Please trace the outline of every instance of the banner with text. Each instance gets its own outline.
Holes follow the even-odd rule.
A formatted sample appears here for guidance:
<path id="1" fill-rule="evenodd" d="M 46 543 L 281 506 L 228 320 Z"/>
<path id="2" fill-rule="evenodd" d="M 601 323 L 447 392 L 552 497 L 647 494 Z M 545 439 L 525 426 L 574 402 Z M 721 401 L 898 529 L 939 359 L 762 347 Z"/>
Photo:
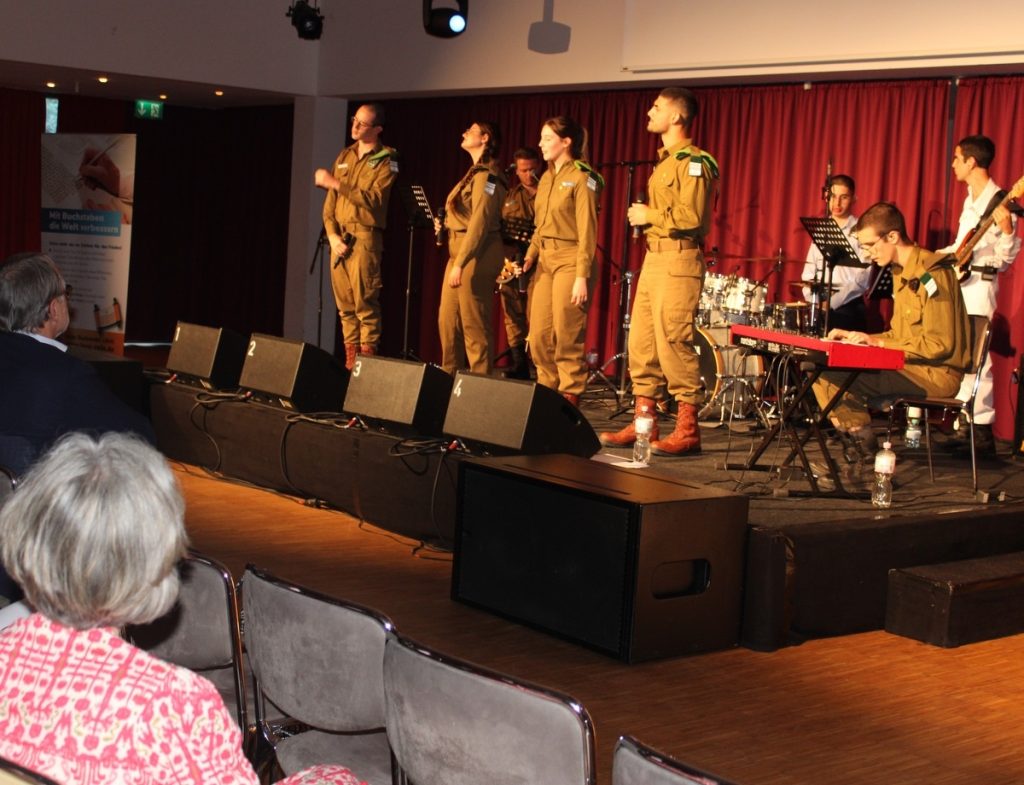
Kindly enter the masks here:
<path id="1" fill-rule="evenodd" d="M 67 343 L 123 354 L 129 273 L 136 150 L 135 134 L 44 134 L 42 138 L 42 250 L 53 258 L 70 287 L 71 326 L 64 337 Z"/>

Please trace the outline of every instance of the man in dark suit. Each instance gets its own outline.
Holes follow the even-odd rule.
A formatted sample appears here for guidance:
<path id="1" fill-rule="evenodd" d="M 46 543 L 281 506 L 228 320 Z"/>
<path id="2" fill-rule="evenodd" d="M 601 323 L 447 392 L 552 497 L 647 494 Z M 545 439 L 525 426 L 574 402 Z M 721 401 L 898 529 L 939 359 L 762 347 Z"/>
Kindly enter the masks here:
<path id="1" fill-rule="evenodd" d="M 0 461 L 19 475 L 64 432 L 85 431 L 95 434 L 110 431 L 133 432 L 152 443 L 156 438 L 149 421 L 120 401 L 99 378 L 90 365 L 66 353 L 66 346 L 56 340 L 68 327 L 70 319 L 66 285 L 60 271 L 48 256 L 41 254 L 18 254 L 6 260 L 0 268 Z"/>

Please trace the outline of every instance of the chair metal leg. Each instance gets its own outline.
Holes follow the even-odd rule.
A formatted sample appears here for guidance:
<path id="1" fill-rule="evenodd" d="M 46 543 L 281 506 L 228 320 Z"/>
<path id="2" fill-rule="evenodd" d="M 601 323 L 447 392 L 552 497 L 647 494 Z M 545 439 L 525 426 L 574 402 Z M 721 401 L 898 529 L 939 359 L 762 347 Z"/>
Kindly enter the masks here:
<path id="1" fill-rule="evenodd" d="M 930 481 L 933 485 L 935 481 L 934 476 L 932 452 L 930 437 L 930 425 L 928 421 L 927 413 L 925 413 L 924 419 L 924 428 L 926 448 L 928 463 Z"/>
<path id="2" fill-rule="evenodd" d="M 973 490 L 974 494 L 978 494 L 978 481 L 976 461 L 976 456 L 975 433 L 974 426 L 973 413 L 972 411 L 970 417 L 968 418 L 970 442 L 972 472 Z"/>

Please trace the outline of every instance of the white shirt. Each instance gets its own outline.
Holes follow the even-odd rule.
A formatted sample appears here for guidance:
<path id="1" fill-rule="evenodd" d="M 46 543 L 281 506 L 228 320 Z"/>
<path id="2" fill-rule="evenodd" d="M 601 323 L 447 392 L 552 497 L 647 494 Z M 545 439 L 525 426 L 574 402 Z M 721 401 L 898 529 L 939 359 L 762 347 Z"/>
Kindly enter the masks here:
<path id="1" fill-rule="evenodd" d="M 66 352 L 68 348 L 67 345 L 56 340 L 37 333 L 26 331 L 17 331 L 20 333 L 31 337 L 40 342 L 51 346 L 60 350 L 61 351 Z"/>
<path id="2" fill-rule="evenodd" d="M 870 281 L 871 266 L 863 267 L 834 266 L 832 274 L 832 284 L 840 287 L 833 292 L 830 301 L 830 308 L 834 310 L 860 296 L 866 291 Z M 812 243 L 808 251 L 801 279 L 807 281 L 813 280 L 817 271 L 820 282 L 824 282 L 823 257 L 817 246 Z M 857 222 L 856 216 L 848 215 L 844 223 L 840 224 L 841 231 L 849 240 L 858 257 L 862 262 L 866 262 L 865 255 L 852 233 L 853 229 Z M 809 289 L 804 288 L 804 297 L 809 299 Z"/>

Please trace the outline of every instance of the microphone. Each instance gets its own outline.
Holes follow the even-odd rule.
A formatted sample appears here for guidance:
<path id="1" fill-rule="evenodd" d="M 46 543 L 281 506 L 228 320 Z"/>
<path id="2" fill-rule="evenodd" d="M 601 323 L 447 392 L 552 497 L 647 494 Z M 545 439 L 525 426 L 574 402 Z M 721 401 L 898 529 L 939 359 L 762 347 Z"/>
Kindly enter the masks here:
<path id="1" fill-rule="evenodd" d="M 822 199 L 826 202 L 826 208 L 830 200 L 831 192 L 831 183 L 833 167 L 831 157 L 829 157 L 827 161 L 826 173 L 826 177 L 822 192 Z"/>
<path id="2" fill-rule="evenodd" d="M 342 237 L 342 242 L 346 245 L 347 249 L 344 253 L 339 255 L 335 260 L 332 266 L 332 269 L 337 268 L 340 263 L 348 259 L 352 254 L 354 250 L 354 246 L 356 239 L 351 233 L 346 232 Z"/>
<path id="3" fill-rule="evenodd" d="M 443 245 L 444 224 L 446 216 L 446 210 L 442 208 L 437 211 L 438 228 L 435 231 L 435 247 L 442 247 Z"/>
<path id="4" fill-rule="evenodd" d="M 642 229 L 640 225 L 634 225 L 632 229 L 632 238 L 635 240 L 640 238 L 642 233 Z M 634 200 L 634 204 L 645 204 L 645 194 L 639 192 Z"/>

